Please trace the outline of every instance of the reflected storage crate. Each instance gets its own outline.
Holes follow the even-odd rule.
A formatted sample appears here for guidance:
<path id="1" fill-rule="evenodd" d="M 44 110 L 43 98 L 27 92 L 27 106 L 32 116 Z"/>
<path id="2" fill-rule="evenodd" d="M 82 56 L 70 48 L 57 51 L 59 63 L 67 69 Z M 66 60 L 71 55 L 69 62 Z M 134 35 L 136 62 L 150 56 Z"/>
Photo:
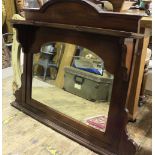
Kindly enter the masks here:
<path id="1" fill-rule="evenodd" d="M 112 86 L 113 82 L 113 76 L 111 76 L 105 73 L 103 73 L 103 76 L 87 72 L 73 67 L 65 67 L 64 70 L 65 70 L 64 81 L 64 90 L 81 97 L 91 101 L 103 101 L 107 102 L 110 101 L 111 97 Z"/>

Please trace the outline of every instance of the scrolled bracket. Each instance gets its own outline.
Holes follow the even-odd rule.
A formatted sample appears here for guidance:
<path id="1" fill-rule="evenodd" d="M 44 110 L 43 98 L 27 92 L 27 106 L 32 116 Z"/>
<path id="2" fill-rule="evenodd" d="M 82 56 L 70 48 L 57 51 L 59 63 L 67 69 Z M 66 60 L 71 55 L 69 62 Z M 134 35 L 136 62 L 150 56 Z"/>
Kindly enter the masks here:
<path id="1" fill-rule="evenodd" d="M 32 45 L 35 39 L 35 35 L 37 30 L 37 27 L 28 25 L 20 25 L 16 24 L 18 25 L 15 24 L 14 26 L 17 30 L 17 39 L 21 45 L 24 53 L 25 53 L 25 54 L 30 52 L 31 48 Z"/>
<path id="2" fill-rule="evenodd" d="M 125 155 L 127 150 L 128 150 L 128 154 L 134 155 L 138 149 L 138 145 L 137 144 L 134 140 L 130 138 L 130 135 L 129 135 L 126 127 L 125 127 L 127 124 L 127 120 L 124 127 L 124 130 L 122 131 L 120 144 L 119 147 L 119 155 Z M 124 117 L 126 117 L 126 121 L 128 117 L 127 113 L 128 115 L 128 111 L 126 108 L 124 111 Z"/>

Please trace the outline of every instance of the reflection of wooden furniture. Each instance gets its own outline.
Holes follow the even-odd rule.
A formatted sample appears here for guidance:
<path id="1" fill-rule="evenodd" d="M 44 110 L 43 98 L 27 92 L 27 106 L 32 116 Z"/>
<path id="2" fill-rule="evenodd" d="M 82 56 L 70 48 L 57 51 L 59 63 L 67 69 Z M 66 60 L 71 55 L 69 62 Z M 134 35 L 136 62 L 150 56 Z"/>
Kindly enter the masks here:
<path id="1" fill-rule="evenodd" d="M 140 94 L 142 81 L 143 77 L 145 62 L 146 54 L 148 46 L 151 33 L 151 21 L 152 21 L 151 17 L 143 17 L 141 20 L 140 25 L 141 29 L 140 27 L 141 34 L 142 33 L 146 36 L 139 42 L 138 51 L 139 52 L 135 53 L 133 66 L 132 65 L 131 81 L 130 79 L 129 94 L 128 103 L 127 107 L 129 111 L 129 120 L 134 121 L 136 120 L 136 117 L 138 113 L 138 108 L 139 96 Z"/>
<path id="2" fill-rule="evenodd" d="M 70 66 L 72 61 L 72 59 L 75 53 L 76 46 L 71 44 L 65 44 L 64 53 L 62 57 L 62 62 L 61 60 L 59 69 L 55 83 L 56 86 L 60 88 L 63 88 L 64 84 L 64 67 L 66 66 Z"/>
<path id="3" fill-rule="evenodd" d="M 40 10 L 25 10 L 26 17 L 26 21 L 13 20 L 13 26 L 18 30 L 18 39 L 23 48 L 24 56 L 24 63 L 22 80 L 22 84 L 20 89 L 15 92 L 16 101 L 11 104 L 15 107 L 23 111 L 36 119 L 52 128 L 100 154 L 106 154 L 113 155 L 111 154 L 124 155 L 135 155 L 136 149 L 135 143 L 127 136 L 126 126 L 128 119 L 125 107 L 131 70 L 132 59 L 135 52 L 137 51 L 135 47 L 142 39 L 142 35 L 138 34 L 139 29 L 139 21 L 141 17 L 138 15 L 128 15 L 124 14 L 103 12 L 97 5 L 89 1 L 69 0 L 55 0 L 47 2 Z M 47 42 L 53 42 L 51 41 L 65 42 L 78 45 L 89 49 L 102 58 L 105 64 L 105 68 L 114 76 L 113 88 L 105 134 L 95 129 L 85 125 L 41 103 L 35 100 L 31 97 L 32 81 L 32 62 L 33 54 L 39 52 L 41 45 Z"/>

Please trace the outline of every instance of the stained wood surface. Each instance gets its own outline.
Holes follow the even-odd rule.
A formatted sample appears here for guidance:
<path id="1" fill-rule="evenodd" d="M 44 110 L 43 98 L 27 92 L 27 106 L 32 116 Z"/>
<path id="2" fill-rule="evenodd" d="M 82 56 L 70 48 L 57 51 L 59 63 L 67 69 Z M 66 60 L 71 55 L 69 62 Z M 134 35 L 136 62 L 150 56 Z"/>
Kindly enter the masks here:
<path id="1" fill-rule="evenodd" d="M 140 23 L 141 27 L 146 28 L 152 28 L 152 16 L 148 16 L 150 17 L 143 17 L 141 20 L 141 25 Z"/>
<path id="2" fill-rule="evenodd" d="M 30 9 L 26 9 L 25 12 L 25 17 L 27 20 L 34 21 L 40 21 L 45 22 L 47 21 L 53 23 L 59 23 L 71 25 L 85 26 L 90 27 L 95 27 L 109 29 L 119 30 L 131 32 L 138 32 L 139 27 L 139 23 L 137 23 L 137 20 L 141 18 L 141 15 L 130 14 L 126 14 L 117 12 L 106 12 L 104 11 L 94 3 L 91 2 L 86 0 L 82 1 L 74 0 L 65 1 L 65 3 L 61 0 L 52 0 L 54 1 L 50 1 L 41 7 L 40 10 Z M 50 11 L 51 15 L 52 13 L 52 16 L 48 16 Z M 105 18 L 103 19 L 105 20 L 101 20 L 101 17 Z M 39 13 L 39 17 L 38 19 L 38 15 Z M 126 20 L 126 22 L 123 21 Z M 135 26 L 130 26 L 133 25 Z"/>
<path id="3" fill-rule="evenodd" d="M 46 22 L 30 21 L 25 21 L 11 20 L 11 21 L 15 26 L 15 24 L 19 25 L 17 24 L 24 25 L 32 25 L 32 26 L 34 25 L 40 27 L 38 26 L 43 26 L 53 28 L 57 28 L 64 29 L 73 30 L 81 32 L 88 32 L 97 34 L 101 34 L 114 36 L 118 37 L 117 36 L 121 37 L 136 38 L 142 38 L 143 36 L 143 34 L 136 33 L 123 31 L 108 29 L 101 28 L 97 28 L 85 26 L 71 25 L 66 24 L 50 23 Z"/>
<path id="4" fill-rule="evenodd" d="M 132 9 L 128 10 L 125 10 L 121 12 L 124 13 L 130 13 L 144 16 L 141 18 L 140 25 L 141 28 L 152 28 L 152 16 L 145 15 L 147 14 L 143 11 L 145 10 L 134 9 L 130 10 Z"/>

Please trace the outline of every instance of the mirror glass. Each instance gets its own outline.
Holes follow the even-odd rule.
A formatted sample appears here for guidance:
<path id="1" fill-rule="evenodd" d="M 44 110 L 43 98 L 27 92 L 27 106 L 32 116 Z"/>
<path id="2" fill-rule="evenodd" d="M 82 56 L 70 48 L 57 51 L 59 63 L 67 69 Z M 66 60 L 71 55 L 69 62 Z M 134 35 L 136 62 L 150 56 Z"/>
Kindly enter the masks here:
<path id="1" fill-rule="evenodd" d="M 114 76 L 108 72 L 104 66 L 104 61 L 92 51 L 84 47 L 77 45 L 59 42 L 50 42 L 52 43 L 47 43 L 42 46 L 39 53 L 33 55 L 32 82 L 32 99 L 33 99 L 54 109 L 78 121 L 94 128 L 103 132 L 105 131 L 110 102 L 113 83 Z"/>

